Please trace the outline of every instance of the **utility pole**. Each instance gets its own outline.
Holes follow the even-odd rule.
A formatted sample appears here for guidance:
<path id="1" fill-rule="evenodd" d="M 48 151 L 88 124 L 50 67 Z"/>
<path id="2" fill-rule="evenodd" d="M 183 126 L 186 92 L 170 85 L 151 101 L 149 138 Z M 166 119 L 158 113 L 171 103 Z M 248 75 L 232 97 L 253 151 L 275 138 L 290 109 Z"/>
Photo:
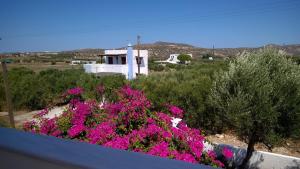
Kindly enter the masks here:
<path id="1" fill-rule="evenodd" d="M 213 59 L 215 57 L 215 53 L 214 46 L 213 44 Z"/>
<path id="2" fill-rule="evenodd" d="M 138 56 L 137 60 L 138 68 L 138 75 L 140 75 L 140 66 L 141 62 L 140 55 L 140 37 L 138 34 L 137 39 L 137 48 Z"/>
<path id="3" fill-rule="evenodd" d="M 3 58 L 1 61 L 2 69 L 4 71 L 2 71 L 4 83 L 5 88 L 6 100 L 8 108 L 8 112 L 10 121 L 10 124 L 12 128 L 15 128 L 15 124 L 14 119 L 12 103 L 11 98 L 10 87 L 9 89 L 8 74 L 7 72 L 6 61 L 4 57 Z M 1 37 L 0 40 L 2 40 Z"/>

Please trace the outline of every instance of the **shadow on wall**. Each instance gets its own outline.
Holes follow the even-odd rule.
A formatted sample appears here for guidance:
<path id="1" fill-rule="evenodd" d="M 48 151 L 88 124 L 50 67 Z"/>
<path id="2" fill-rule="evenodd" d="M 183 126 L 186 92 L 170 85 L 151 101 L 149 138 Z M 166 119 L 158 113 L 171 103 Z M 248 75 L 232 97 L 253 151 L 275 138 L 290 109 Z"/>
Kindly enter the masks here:
<path id="1" fill-rule="evenodd" d="M 263 161 L 257 161 L 251 164 L 250 165 L 248 168 L 251 169 L 260 169 L 260 167 L 259 167 Z"/>
<path id="2" fill-rule="evenodd" d="M 300 162 L 296 160 L 293 160 L 293 162 L 294 164 L 290 166 L 286 166 L 285 169 L 300 169 Z"/>

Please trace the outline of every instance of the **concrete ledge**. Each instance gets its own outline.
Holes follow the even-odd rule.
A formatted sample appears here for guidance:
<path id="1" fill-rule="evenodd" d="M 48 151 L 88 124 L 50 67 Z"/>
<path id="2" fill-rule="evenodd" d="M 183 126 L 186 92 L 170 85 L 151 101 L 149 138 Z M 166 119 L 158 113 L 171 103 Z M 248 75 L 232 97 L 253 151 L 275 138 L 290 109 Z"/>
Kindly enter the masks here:
<path id="1" fill-rule="evenodd" d="M 107 169 L 212 169 L 212 167 L 198 164 L 193 164 L 180 161 L 157 157 L 144 154 L 107 148 L 98 145 L 94 145 L 70 140 L 61 139 L 54 137 L 41 135 L 0 127 L 0 168 L 6 169 L 19 168 L 25 169 L 42 168 L 50 169 L 55 168 L 84 168 Z"/>

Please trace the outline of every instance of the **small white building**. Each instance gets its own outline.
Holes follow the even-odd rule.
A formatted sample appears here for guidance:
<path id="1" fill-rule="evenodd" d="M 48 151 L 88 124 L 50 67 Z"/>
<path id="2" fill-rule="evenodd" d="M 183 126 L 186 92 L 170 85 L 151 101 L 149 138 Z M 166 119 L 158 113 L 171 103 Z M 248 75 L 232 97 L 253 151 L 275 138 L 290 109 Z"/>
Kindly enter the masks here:
<path id="1" fill-rule="evenodd" d="M 131 79 L 135 78 L 138 73 L 138 50 L 132 50 L 132 48 L 131 44 L 129 44 L 127 49 L 123 50 L 105 50 L 103 55 L 101 55 L 101 60 L 103 60 L 103 64 L 85 64 L 83 65 L 86 73 L 119 73 L 125 75 L 127 79 Z M 140 54 L 140 74 L 148 75 L 148 50 L 139 50 Z"/>
<path id="2" fill-rule="evenodd" d="M 179 61 L 177 57 L 181 54 L 170 54 L 170 56 L 167 60 L 161 61 L 155 61 L 158 63 L 165 63 L 176 64 L 180 63 L 180 59 Z M 189 55 L 192 57 L 192 54 L 186 54 Z"/>
<path id="3" fill-rule="evenodd" d="M 74 65 L 85 64 L 96 64 L 96 61 L 80 60 L 72 60 L 70 64 L 70 65 Z"/>

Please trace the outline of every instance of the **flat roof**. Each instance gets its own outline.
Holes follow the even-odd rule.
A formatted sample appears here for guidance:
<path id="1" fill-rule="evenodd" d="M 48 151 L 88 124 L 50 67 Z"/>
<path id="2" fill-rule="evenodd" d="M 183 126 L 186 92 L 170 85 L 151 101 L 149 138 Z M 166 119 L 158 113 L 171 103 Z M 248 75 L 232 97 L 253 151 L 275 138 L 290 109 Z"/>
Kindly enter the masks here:
<path id="1" fill-rule="evenodd" d="M 121 55 L 126 56 L 128 54 L 100 54 L 97 56 L 120 56 Z"/>

